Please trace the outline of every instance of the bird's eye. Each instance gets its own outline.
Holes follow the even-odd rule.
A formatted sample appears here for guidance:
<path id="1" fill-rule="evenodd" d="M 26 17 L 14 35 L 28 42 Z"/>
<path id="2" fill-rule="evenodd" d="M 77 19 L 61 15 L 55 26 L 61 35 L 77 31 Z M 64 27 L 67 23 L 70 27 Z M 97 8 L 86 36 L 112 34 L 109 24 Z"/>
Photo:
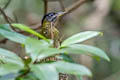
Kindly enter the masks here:
<path id="1" fill-rule="evenodd" d="M 48 15 L 51 17 L 54 15 L 52 14 Z"/>
<path id="2" fill-rule="evenodd" d="M 49 16 L 51 17 L 55 15 L 55 13 L 50 13 Z"/>

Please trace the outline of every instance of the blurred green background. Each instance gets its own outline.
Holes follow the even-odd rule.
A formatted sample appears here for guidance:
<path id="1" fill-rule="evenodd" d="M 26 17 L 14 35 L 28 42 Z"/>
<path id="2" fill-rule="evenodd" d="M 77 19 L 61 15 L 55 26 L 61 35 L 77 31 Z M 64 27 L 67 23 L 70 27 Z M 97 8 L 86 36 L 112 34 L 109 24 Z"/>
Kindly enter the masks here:
<path id="1" fill-rule="evenodd" d="M 73 60 L 90 68 L 93 73 L 93 77 L 91 78 L 84 77 L 84 80 L 120 80 L 120 0 L 93 0 L 84 4 L 74 11 L 64 16 L 60 21 L 58 28 L 60 30 L 62 38 L 64 39 L 78 32 L 90 30 L 100 31 L 104 33 L 104 35 L 85 42 L 84 43 L 88 44 L 93 45 L 100 48 L 104 50 L 110 58 L 111 60 L 111 62 L 107 62 L 103 60 L 97 61 L 96 60 L 84 55 L 72 55 L 70 56 L 74 59 Z M 11 0 L 10 4 L 8 6 L 5 10 L 5 13 L 10 17 L 13 19 L 15 19 L 15 15 L 14 17 L 15 14 L 17 18 L 19 23 L 22 23 L 31 26 L 35 27 L 37 25 L 41 23 L 41 20 L 44 14 L 44 5 L 43 0 Z M 10 41 L 6 41 L 8 42 L 4 44 L 0 44 L 0 47 L 8 49 L 13 51 L 19 54 L 20 56 L 24 52 L 19 45 Z M 48 0 L 48 12 L 56 12 L 63 11 L 59 2 L 59 0 Z M 65 8 L 74 4 L 74 3 L 79 0 L 62 0 L 64 4 Z M 4 5 L 10 0 L 0 0 L 0 7 L 4 7 Z M 5 23 L 6 23 L 2 15 L 0 15 L 0 24 Z M 71 80 L 75 80 L 75 78 L 74 77 L 70 77 Z M 0 37 L 0 41 L 1 40 L 4 38 Z"/>

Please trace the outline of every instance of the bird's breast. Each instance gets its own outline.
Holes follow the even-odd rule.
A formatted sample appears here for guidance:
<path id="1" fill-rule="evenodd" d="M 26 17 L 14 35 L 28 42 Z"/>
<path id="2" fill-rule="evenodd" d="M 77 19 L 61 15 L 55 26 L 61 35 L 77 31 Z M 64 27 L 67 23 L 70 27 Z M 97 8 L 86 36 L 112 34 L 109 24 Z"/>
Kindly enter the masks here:
<path id="1" fill-rule="evenodd" d="M 51 23 L 47 22 L 45 22 L 42 26 L 40 33 L 46 37 L 50 39 L 56 38 L 54 37 L 58 35 L 58 31 L 53 24 L 52 26 Z"/>

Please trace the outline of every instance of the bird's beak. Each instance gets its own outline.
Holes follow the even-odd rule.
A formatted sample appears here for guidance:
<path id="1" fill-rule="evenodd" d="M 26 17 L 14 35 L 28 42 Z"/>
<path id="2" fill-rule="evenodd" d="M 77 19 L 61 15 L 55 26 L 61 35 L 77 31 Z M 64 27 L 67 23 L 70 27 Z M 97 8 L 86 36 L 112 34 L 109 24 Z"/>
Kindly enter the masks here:
<path id="1" fill-rule="evenodd" d="M 57 15 L 59 17 L 63 16 L 66 12 L 58 12 Z"/>

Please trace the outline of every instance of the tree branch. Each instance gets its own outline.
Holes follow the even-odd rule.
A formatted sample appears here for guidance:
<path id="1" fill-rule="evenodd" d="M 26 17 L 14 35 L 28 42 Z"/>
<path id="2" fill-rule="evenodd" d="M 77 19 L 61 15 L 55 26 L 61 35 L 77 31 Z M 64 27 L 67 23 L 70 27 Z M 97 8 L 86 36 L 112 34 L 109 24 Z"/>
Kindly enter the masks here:
<path id="1" fill-rule="evenodd" d="M 44 16 L 48 11 L 48 0 L 44 0 Z"/>
<path id="2" fill-rule="evenodd" d="M 8 1 L 4 7 L 1 9 L 6 9 L 9 5 L 12 0 L 8 0 Z"/>
<path id="3" fill-rule="evenodd" d="M 4 18 L 7 23 L 10 24 L 11 27 L 14 31 L 15 29 L 11 24 L 10 20 L 13 20 L 7 16 L 1 7 L 0 6 L 0 11 Z"/>

